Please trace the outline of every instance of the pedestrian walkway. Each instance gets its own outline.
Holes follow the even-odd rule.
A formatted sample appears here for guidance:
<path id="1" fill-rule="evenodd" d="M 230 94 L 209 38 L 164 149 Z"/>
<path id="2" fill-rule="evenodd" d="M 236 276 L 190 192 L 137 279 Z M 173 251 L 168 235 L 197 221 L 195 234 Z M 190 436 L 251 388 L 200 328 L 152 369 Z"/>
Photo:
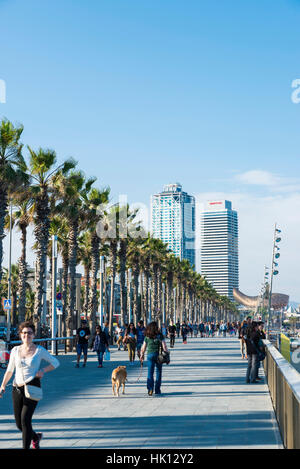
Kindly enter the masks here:
<path id="1" fill-rule="evenodd" d="M 263 383 L 253 385 L 245 384 L 246 361 L 241 359 L 239 351 L 239 341 L 235 338 L 210 338 L 193 338 L 185 345 L 178 339 L 171 353 L 171 364 L 163 367 L 162 396 L 148 397 L 146 387 L 147 372 L 145 368 L 139 381 L 140 369 L 138 361 L 133 367 L 128 364 L 128 352 L 112 349 L 111 362 L 104 362 L 104 368 L 98 370 L 96 354 L 90 353 L 86 368 L 75 369 L 76 354 L 59 355 L 61 366 L 53 372 L 46 375 L 44 381 L 45 398 L 39 403 L 33 419 L 34 430 L 45 433 L 41 448 L 51 449 L 138 448 L 283 448 L 267 385 Z M 0 449 L 21 447 L 21 433 L 16 429 L 12 413 L 10 387 L 0 402 Z M 112 396 L 110 375 L 115 366 L 127 365 L 128 379 L 132 384 L 126 385 L 126 393 L 118 398 Z"/>

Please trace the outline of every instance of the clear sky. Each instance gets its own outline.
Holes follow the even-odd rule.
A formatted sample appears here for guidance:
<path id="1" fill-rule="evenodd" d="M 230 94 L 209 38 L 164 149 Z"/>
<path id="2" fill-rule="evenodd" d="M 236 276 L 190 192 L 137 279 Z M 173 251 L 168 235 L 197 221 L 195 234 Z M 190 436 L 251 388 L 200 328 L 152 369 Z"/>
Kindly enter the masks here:
<path id="1" fill-rule="evenodd" d="M 60 159 L 73 155 L 87 176 L 96 175 L 100 185 L 110 185 L 113 200 L 117 201 L 120 194 L 127 194 L 129 202 L 149 205 L 150 195 L 162 189 L 163 184 L 179 181 L 187 192 L 196 195 L 199 203 L 209 198 L 228 198 L 239 212 L 240 228 L 240 287 L 245 293 L 256 294 L 262 281 L 265 263 L 270 265 L 273 226 L 277 221 L 283 230 L 280 273 L 275 283 L 275 290 L 290 294 L 292 299 L 300 302 L 298 267 L 300 259 L 299 241 L 300 209 L 300 105 L 292 102 L 292 81 L 300 78 L 300 0 L 25 0 L 0 0 L 0 79 L 6 82 L 6 103 L 0 103 L 0 116 L 24 124 L 23 142 L 35 148 L 40 146 L 54 148 Z"/>

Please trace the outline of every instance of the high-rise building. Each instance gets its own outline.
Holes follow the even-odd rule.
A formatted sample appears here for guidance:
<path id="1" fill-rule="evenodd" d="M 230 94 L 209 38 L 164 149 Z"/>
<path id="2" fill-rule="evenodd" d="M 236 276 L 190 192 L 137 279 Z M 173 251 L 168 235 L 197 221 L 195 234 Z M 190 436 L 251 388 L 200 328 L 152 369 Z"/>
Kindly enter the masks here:
<path id="1" fill-rule="evenodd" d="M 165 185 L 163 191 L 152 196 L 151 203 L 151 215 L 152 233 L 155 238 L 158 238 L 167 243 L 169 248 L 175 255 L 181 259 L 188 259 L 191 265 L 195 266 L 195 198 L 183 191 L 180 183 Z"/>
<path id="2" fill-rule="evenodd" d="M 238 249 L 238 216 L 236 211 L 232 209 L 232 202 L 225 200 L 220 201 L 210 201 L 206 203 L 200 217 L 201 227 L 201 263 L 200 272 L 215 289 L 220 295 L 229 297 L 233 301 L 233 288 L 239 288 L 239 272 Z"/>

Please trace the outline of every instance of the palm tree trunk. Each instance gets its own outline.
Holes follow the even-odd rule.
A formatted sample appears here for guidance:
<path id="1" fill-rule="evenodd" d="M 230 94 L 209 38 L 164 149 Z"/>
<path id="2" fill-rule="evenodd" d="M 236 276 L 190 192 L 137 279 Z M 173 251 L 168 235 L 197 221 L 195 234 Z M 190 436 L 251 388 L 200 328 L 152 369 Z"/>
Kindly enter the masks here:
<path id="1" fill-rule="evenodd" d="M 125 319 L 127 315 L 127 302 L 126 279 L 126 267 L 127 245 L 127 240 L 121 238 L 120 243 L 119 255 L 120 269 L 120 304 L 121 320 L 121 324 L 124 325 L 125 323 Z"/>
<path id="2" fill-rule="evenodd" d="M 117 255 L 117 242 L 115 239 L 110 242 L 110 258 L 111 280 L 111 291 L 110 298 L 109 319 L 109 331 L 111 339 L 112 339 L 113 318 L 115 298 L 114 292 L 115 288 L 116 265 Z"/>
<path id="3" fill-rule="evenodd" d="M 98 274 L 100 266 L 100 240 L 96 232 L 92 237 L 91 258 L 91 282 L 89 302 L 89 309 L 91 317 L 92 327 L 92 336 L 95 332 L 96 322 L 96 315 L 98 307 L 97 294 L 97 288 Z"/>
<path id="4" fill-rule="evenodd" d="M 171 272 L 169 272 L 167 276 L 167 303 L 166 307 L 167 317 L 170 322 L 170 319 L 171 321 L 173 308 L 172 309 L 173 303 L 173 273 Z"/>
<path id="5" fill-rule="evenodd" d="M 143 308 L 144 312 L 144 324 L 146 325 L 148 321 L 149 313 L 149 283 L 150 285 L 149 278 L 149 274 L 146 270 L 144 273 L 144 286 L 143 284 L 144 290 L 143 296 L 144 304 Z"/>
<path id="6" fill-rule="evenodd" d="M 7 199 L 7 191 L 0 188 L 0 283 L 2 279 L 2 272 L 3 252 L 3 240 L 5 236 L 5 216 L 6 218 L 8 204 Z"/>
<path id="7" fill-rule="evenodd" d="M 68 312 L 68 334 L 72 335 L 74 327 L 74 313 L 76 302 L 76 276 L 77 256 L 78 242 L 77 244 L 78 228 L 78 224 L 77 219 L 71 226 L 70 228 L 68 242 L 69 240 L 69 261 L 70 283 L 69 301 Z"/>
<path id="8" fill-rule="evenodd" d="M 84 281 L 85 285 L 84 290 L 84 294 L 83 311 L 84 311 L 86 315 L 88 311 L 89 296 L 90 286 L 90 270 L 89 266 L 85 265 L 84 266 Z"/>
<path id="9" fill-rule="evenodd" d="M 155 265 L 153 267 L 153 277 L 152 281 L 153 289 L 152 287 L 153 297 L 153 304 L 152 313 L 155 321 L 157 321 L 158 317 L 158 267 L 159 266 Z"/>
<path id="10" fill-rule="evenodd" d="M 66 322 L 67 314 L 68 290 L 68 273 L 69 265 L 68 248 L 67 250 L 65 246 L 62 252 L 62 314 L 62 333 L 65 338 L 66 334 L 67 326 Z"/>
<path id="11" fill-rule="evenodd" d="M 140 269 L 139 262 L 137 262 L 134 267 L 133 272 L 133 283 L 134 289 L 133 293 L 134 297 L 133 302 L 133 316 L 135 320 L 135 325 L 137 325 L 137 323 L 140 318 L 139 297 L 139 279 Z"/>
<path id="12" fill-rule="evenodd" d="M 18 289 L 19 300 L 18 313 L 18 319 L 20 323 L 25 322 L 26 310 L 26 292 L 27 272 L 26 255 L 27 233 L 27 229 L 26 225 L 21 225 L 21 237 L 22 251 L 21 256 L 18 263 L 19 274 Z"/>
<path id="13" fill-rule="evenodd" d="M 36 224 L 34 232 L 37 242 L 36 270 L 34 316 L 33 318 L 37 333 L 38 338 L 40 335 L 40 323 L 42 311 L 42 304 L 44 289 L 44 278 L 46 275 L 47 253 L 49 238 L 49 227 L 50 229 L 49 214 L 50 214 L 48 193 L 45 189 L 41 194 L 37 202 L 36 213 Z"/>

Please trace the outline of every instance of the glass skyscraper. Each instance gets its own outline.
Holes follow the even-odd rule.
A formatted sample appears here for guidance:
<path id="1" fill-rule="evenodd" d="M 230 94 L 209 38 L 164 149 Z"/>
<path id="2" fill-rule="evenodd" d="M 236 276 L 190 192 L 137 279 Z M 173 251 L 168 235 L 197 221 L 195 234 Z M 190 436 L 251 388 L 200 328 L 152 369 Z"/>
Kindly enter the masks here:
<path id="1" fill-rule="evenodd" d="M 152 196 L 151 201 L 151 217 L 152 233 L 155 238 L 158 238 L 167 243 L 169 248 L 175 255 L 181 259 L 188 259 L 192 267 L 195 265 L 195 198 L 183 191 L 180 183 L 165 185 L 163 191 Z"/>
<path id="2" fill-rule="evenodd" d="M 201 213 L 201 263 L 200 272 L 215 289 L 220 295 L 229 297 L 233 301 L 233 288 L 239 288 L 239 271 L 238 248 L 238 216 L 236 211 L 232 209 L 232 202 L 225 200 L 220 201 L 210 201 L 206 203 L 204 209 Z"/>

